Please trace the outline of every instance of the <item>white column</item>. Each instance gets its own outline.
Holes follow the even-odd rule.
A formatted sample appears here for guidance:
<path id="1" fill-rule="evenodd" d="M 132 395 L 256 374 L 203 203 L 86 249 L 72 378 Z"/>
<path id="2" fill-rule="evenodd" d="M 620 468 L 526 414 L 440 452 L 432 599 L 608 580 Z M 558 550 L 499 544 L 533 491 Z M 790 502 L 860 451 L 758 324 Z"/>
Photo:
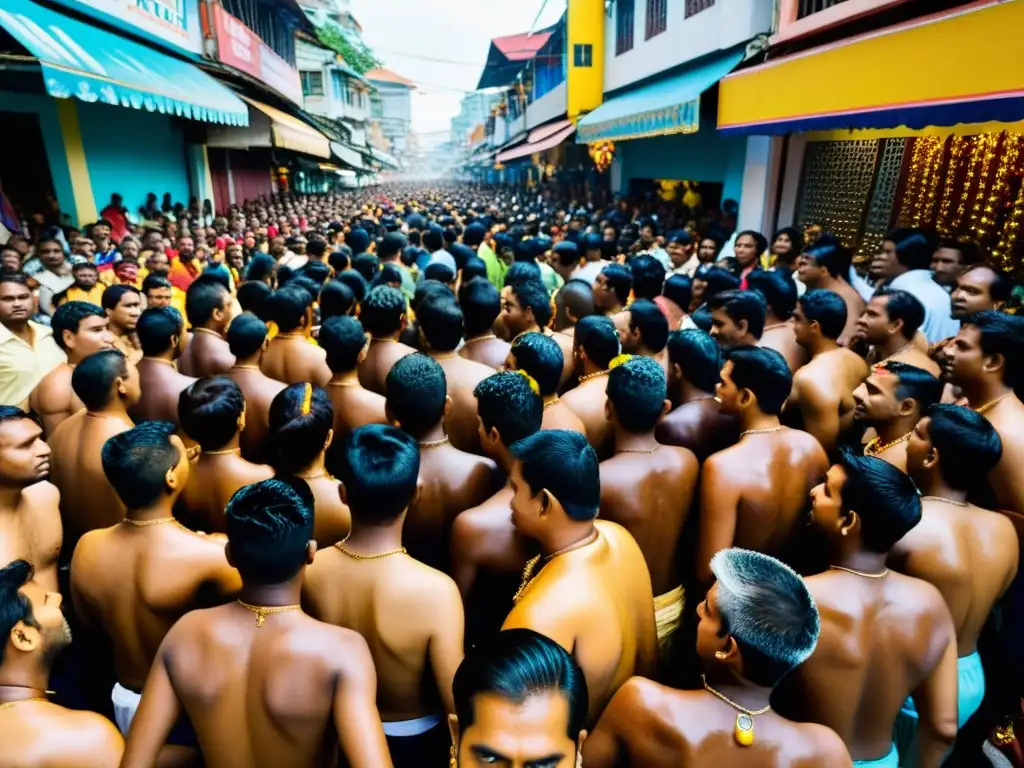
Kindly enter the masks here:
<path id="1" fill-rule="evenodd" d="M 802 172 L 807 146 L 806 138 L 801 135 L 792 135 L 789 139 L 789 143 L 786 155 L 782 189 L 778 205 L 778 219 L 779 227 L 795 225 Z"/>
<path id="2" fill-rule="evenodd" d="M 770 238 L 774 227 L 777 183 L 782 142 L 781 138 L 765 136 L 752 136 L 747 138 L 747 143 L 738 221 L 739 230 L 751 229 L 763 232 Z"/>

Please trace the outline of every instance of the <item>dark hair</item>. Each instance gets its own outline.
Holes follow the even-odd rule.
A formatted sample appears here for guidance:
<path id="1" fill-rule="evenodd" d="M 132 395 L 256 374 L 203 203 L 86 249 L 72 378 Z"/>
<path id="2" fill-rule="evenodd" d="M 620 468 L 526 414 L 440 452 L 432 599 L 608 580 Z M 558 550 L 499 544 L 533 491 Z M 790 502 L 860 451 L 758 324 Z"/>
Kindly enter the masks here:
<path id="1" fill-rule="evenodd" d="M 410 505 L 416 493 L 420 462 L 419 446 L 415 438 L 396 427 L 371 423 L 353 430 L 337 452 L 331 456 L 332 472 L 342 482 L 353 519 L 375 523 L 389 522 L 403 513 Z"/>
<path id="2" fill-rule="evenodd" d="M 886 553 L 915 526 L 921 521 L 921 502 L 916 488 L 910 477 L 894 466 L 879 458 L 858 455 L 846 446 L 840 449 L 839 464 L 847 476 L 841 492 L 843 510 L 854 510 L 861 519 L 862 543 L 867 550 L 877 553 Z"/>
<path id="3" fill-rule="evenodd" d="M 225 508 L 226 524 L 232 561 L 245 583 L 269 585 L 281 584 L 295 577 L 303 568 L 306 563 L 308 544 L 313 537 L 314 515 L 313 496 L 305 482 L 295 478 L 284 480 L 275 478 L 245 486 L 233 495 Z"/>
<path id="4" fill-rule="evenodd" d="M 510 449 L 513 457 L 521 463 L 521 472 L 533 496 L 545 490 L 555 497 L 572 520 L 579 521 L 591 520 L 597 517 L 600 504 L 600 473 L 597 455 L 585 436 L 577 432 L 565 430 L 541 430 L 516 442 Z"/>
<path id="5" fill-rule="evenodd" d="M 772 240 L 772 246 L 780 236 L 785 235 L 789 238 L 792 244 L 792 250 L 788 256 L 784 257 L 780 257 L 784 263 L 792 264 L 798 255 L 802 252 L 804 245 L 804 237 L 800 230 L 794 227 L 783 227 L 774 233 Z"/>
<path id="6" fill-rule="evenodd" d="M 430 227 L 422 233 L 422 240 L 423 246 L 433 253 L 443 249 L 444 245 L 444 240 L 441 230 Z"/>
<path id="7" fill-rule="evenodd" d="M 305 468 L 323 451 L 334 420 L 333 407 L 328 393 L 321 387 L 307 383 L 295 383 L 280 391 L 271 402 L 268 419 L 268 443 L 272 448 L 272 458 L 270 462 L 278 474 L 293 474 Z M 304 406 L 308 397 L 308 410 Z"/>
<path id="8" fill-rule="evenodd" d="M 456 274 L 448 264 L 439 261 L 428 264 L 423 271 L 423 276 L 424 280 L 434 280 L 446 284 L 451 284 L 455 282 Z"/>
<path id="9" fill-rule="evenodd" d="M 358 258 L 358 255 L 362 255 L 369 247 L 371 242 L 371 238 L 369 234 L 365 229 L 359 228 L 355 228 L 345 234 L 345 244 L 351 249 L 353 254 Z"/>
<path id="10" fill-rule="evenodd" d="M 558 343 L 541 333 L 531 332 L 519 335 L 512 343 L 511 351 L 515 358 L 517 367 L 523 370 L 537 381 L 542 397 L 556 394 L 564 366 L 564 356 Z"/>
<path id="11" fill-rule="evenodd" d="M 373 336 L 387 336 L 399 330 L 406 307 L 405 295 L 399 290 L 388 286 L 378 286 L 370 291 L 363 302 L 361 308 L 360 319 L 365 329 L 369 331 Z"/>
<path id="12" fill-rule="evenodd" d="M 572 267 L 579 263 L 580 256 L 579 249 L 576 243 L 569 241 L 563 241 L 554 245 L 552 252 L 561 267 Z"/>
<path id="13" fill-rule="evenodd" d="M 902 335 L 908 339 L 912 339 L 920 327 L 924 324 L 926 313 L 924 306 L 912 293 L 898 289 L 882 288 L 875 292 L 873 298 L 883 297 L 887 298 L 886 307 L 886 313 L 891 323 L 902 319 L 903 323 Z"/>
<path id="14" fill-rule="evenodd" d="M 656 361 L 648 357 L 634 356 L 622 364 L 615 367 L 609 374 L 607 386 L 607 398 L 614 408 L 620 424 L 628 433 L 641 434 L 653 431 L 661 417 L 667 395 L 667 382 L 663 369 Z"/>
<path id="15" fill-rule="evenodd" d="M 779 415 L 792 390 L 792 374 L 784 357 L 775 350 L 765 347 L 746 346 L 733 349 L 726 353 L 726 358 L 732 362 L 731 379 L 738 389 L 746 389 L 752 392 L 757 399 L 759 409 L 764 413 L 770 415 Z"/>
<path id="16" fill-rule="evenodd" d="M 319 306 L 321 322 L 325 322 L 328 318 L 350 315 L 356 303 L 355 295 L 349 287 L 342 281 L 335 279 L 324 284 L 319 295 Z"/>
<path id="17" fill-rule="evenodd" d="M 443 418 L 447 395 L 446 375 L 440 365 L 430 357 L 418 353 L 403 357 L 394 364 L 386 377 L 385 388 L 388 409 L 403 429 L 417 439 L 421 438 Z"/>
<path id="18" fill-rule="evenodd" d="M 118 378 L 125 379 L 128 375 L 128 361 L 123 353 L 115 349 L 108 349 L 99 351 L 87 357 L 76 365 L 72 373 L 72 389 L 89 411 L 100 410 L 112 400 L 112 387 Z"/>
<path id="19" fill-rule="evenodd" d="M 993 311 L 983 311 L 962 319 L 962 324 L 976 328 L 980 334 L 980 346 L 985 355 L 1002 354 L 1004 361 L 1003 383 L 1015 388 L 1021 384 L 1024 371 L 1024 317 Z"/>
<path id="20" fill-rule="evenodd" d="M 632 286 L 633 278 L 630 269 L 622 265 L 614 263 L 610 263 L 601 270 L 600 275 L 603 275 L 608 285 L 615 294 L 616 298 L 619 303 L 624 305 L 628 300 Z"/>
<path id="21" fill-rule="evenodd" d="M 189 287 L 186 294 L 186 313 L 190 326 L 197 328 L 205 326 L 213 316 L 214 311 L 223 307 L 225 295 L 230 293 L 220 281 L 213 276 L 204 274 L 198 277 Z"/>
<path id="22" fill-rule="evenodd" d="M 899 228 L 885 235 L 884 240 L 894 243 L 897 257 L 899 262 L 910 270 L 929 269 L 932 256 L 935 250 L 934 245 L 922 231 L 914 228 Z"/>
<path id="23" fill-rule="evenodd" d="M 67 347 L 63 335 L 66 330 L 74 335 L 78 333 L 81 321 L 90 317 L 98 317 L 106 319 L 106 314 L 102 308 L 91 303 L 80 301 L 69 301 L 58 307 L 52 316 L 51 325 L 54 341 L 60 349 L 66 351 Z"/>
<path id="24" fill-rule="evenodd" d="M 239 360 L 249 357 L 260 350 L 266 339 L 268 332 L 268 328 L 265 322 L 253 314 L 243 313 L 233 319 L 228 329 L 226 336 L 231 354 Z"/>
<path id="25" fill-rule="evenodd" d="M 176 307 L 151 307 L 142 312 L 137 323 L 136 331 L 144 356 L 155 356 L 165 352 L 172 346 L 172 338 L 183 333 L 184 320 Z"/>
<path id="26" fill-rule="evenodd" d="M 662 296 L 671 301 L 685 311 L 687 311 L 692 299 L 692 284 L 690 278 L 684 275 L 678 274 L 672 274 L 665 281 L 662 291 Z"/>
<path id="27" fill-rule="evenodd" d="M 325 351 L 327 365 L 333 373 L 348 372 L 356 368 L 360 354 L 367 342 L 365 332 L 359 320 L 350 316 L 342 315 L 330 318 L 324 322 L 320 329 L 318 340 L 320 347 Z"/>
<path id="28" fill-rule="evenodd" d="M 2 664 L 12 630 L 19 622 L 38 629 L 39 625 L 34 615 L 31 602 L 28 597 L 20 593 L 20 589 L 26 585 L 33 577 L 34 573 L 32 565 L 26 561 L 18 559 L 9 563 L 0 570 L 0 635 L 4 640 L 0 647 L 0 664 Z"/>
<path id="29" fill-rule="evenodd" d="M 257 252 L 251 258 L 247 266 L 245 273 L 245 278 L 246 282 L 250 282 L 254 281 L 261 282 L 274 275 L 277 265 L 273 257 L 268 254 Z"/>
<path id="30" fill-rule="evenodd" d="M 652 301 L 645 299 L 639 299 L 630 304 L 627 310 L 630 315 L 630 330 L 639 330 L 642 344 L 654 353 L 659 353 L 664 349 L 668 339 L 669 329 L 667 319 L 658 306 Z"/>
<path id="31" fill-rule="evenodd" d="M 493 374 L 479 383 L 473 391 L 478 405 L 478 414 L 486 431 L 496 428 L 506 447 L 540 430 L 543 417 L 543 403 L 540 397 L 534 393 L 525 377 L 513 371 L 504 371 Z"/>
<path id="32" fill-rule="evenodd" d="M 336 280 L 349 287 L 355 297 L 357 304 L 362 303 L 369 291 L 369 283 L 359 273 L 354 270 L 346 270 L 337 275 Z"/>
<path id="33" fill-rule="evenodd" d="M 919 413 L 923 416 L 931 406 L 940 402 L 944 388 L 944 383 L 929 372 L 920 368 L 897 361 L 891 360 L 881 365 L 892 374 L 898 377 L 899 381 L 895 391 L 896 398 L 900 400 L 910 398 L 917 402 L 919 406 Z"/>
<path id="34" fill-rule="evenodd" d="M 249 281 L 243 283 L 238 287 L 236 297 L 243 312 L 250 312 L 263 321 L 269 320 L 269 313 L 267 309 L 267 304 L 273 293 L 272 289 L 265 283 L 258 281 Z"/>
<path id="35" fill-rule="evenodd" d="M 697 270 L 694 277 L 707 284 L 701 300 L 706 304 L 715 296 L 724 292 L 739 289 L 741 282 L 739 278 L 720 266 L 706 266 Z"/>
<path id="36" fill-rule="evenodd" d="M 29 284 L 27 276 L 21 272 L 13 272 L 5 271 L 0 273 L 0 284 L 7 283 L 11 283 L 23 286 L 28 288 Z M 95 269 L 95 265 L 87 262 L 87 264 Z"/>
<path id="37" fill-rule="evenodd" d="M 987 418 L 972 409 L 948 404 L 934 404 L 927 413 L 930 418 L 929 435 L 931 444 L 939 453 L 939 469 L 942 477 L 951 488 L 960 491 L 972 490 L 985 480 L 989 473 L 1000 462 L 1003 452 L 1003 446 L 1000 436 Z"/>
<path id="38" fill-rule="evenodd" d="M 688 329 L 672 332 L 669 336 L 667 345 L 670 365 L 679 365 L 684 378 L 701 391 L 711 393 L 715 392 L 718 383 L 723 362 L 721 348 L 707 332 L 699 329 Z"/>
<path id="39" fill-rule="evenodd" d="M 512 629 L 503 631 L 470 650 L 454 675 L 453 690 L 456 712 L 460 726 L 460 735 L 465 733 L 475 721 L 474 698 L 482 694 L 494 695 L 517 704 L 524 704 L 530 697 L 551 692 L 564 696 L 568 704 L 567 736 L 575 743 L 586 724 L 589 702 L 586 680 L 582 671 L 572 656 L 553 640 L 530 629 Z"/>
<path id="40" fill-rule="evenodd" d="M 757 249 L 757 256 L 759 257 L 768 250 L 769 244 L 766 237 L 760 232 L 753 230 L 745 230 L 738 233 L 736 237 L 736 240 L 744 236 L 748 236 L 754 239 Z"/>
<path id="41" fill-rule="evenodd" d="M 229 377 L 221 375 L 199 379 L 180 393 L 178 403 L 178 415 L 183 431 L 206 451 L 218 450 L 228 443 L 239 431 L 238 423 L 245 409 L 245 398 L 239 386 Z"/>
<path id="42" fill-rule="evenodd" d="M 819 289 L 806 292 L 799 300 L 798 304 L 809 323 L 817 322 L 824 337 L 835 341 L 841 335 L 846 325 L 848 315 L 846 303 L 839 294 L 829 290 Z"/>
<path id="43" fill-rule="evenodd" d="M 379 271 L 380 265 L 379 259 L 375 256 L 369 253 L 364 252 L 355 256 L 352 261 L 352 269 L 362 276 L 368 282 L 372 281 Z"/>
<path id="44" fill-rule="evenodd" d="M 405 237 L 397 233 L 389 233 L 380 240 L 377 247 L 377 256 L 383 261 L 400 255 L 407 244 Z"/>
<path id="45" fill-rule="evenodd" d="M 612 320 L 602 315 L 592 315 L 580 320 L 576 327 L 574 334 L 574 345 L 584 351 L 589 359 L 597 366 L 602 369 L 606 369 L 611 360 L 619 354 L 620 348 L 620 341 L 618 333 Z"/>
<path id="46" fill-rule="evenodd" d="M 462 311 L 457 302 L 449 296 L 437 295 L 427 297 L 417 308 L 417 324 L 430 348 L 442 352 L 454 351 L 462 340 L 464 331 L 464 320 Z"/>
<path id="47" fill-rule="evenodd" d="M 115 310 L 125 294 L 132 293 L 139 295 L 139 291 L 134 286 L 119 284 L 108 286 L 104 291 L 101 298 L 101 305 L 104 310 Z"/>
<path id="48" fill-rule="evenodd" d="M 486 233 L 484 226 L 478 223 L 468 224 L 463 233 L 463 242 L 466 246 L 473 247 L 478 247 L 483 243 Z"/>
<path id="49" fill-rule="evenodd" d="M 750 290 L 759 293 L 776 318 L 783 321 L 787 320 L 791 317 L 796 306 L 798 297 L 796 285 L 791 276 L 786 272 L 774 270 L 754 270 L 747 277 L 747 285 Z"/>
<path id="50" fill-rule="evenodd" d="M 812 259 L 819 268 L 825 268 L 832 278 L 848 279 L 849 270 L 852 264 L 852 252 L 835 239 L 827 239 L 832 236 L 823 235 L 817 242 L 805 251 L 804 255 Z"/>
<path id="51" fill-rule="evenodd" d="M 328 257 L 328 263 L 335 271 L 336 275 L 340 275 L 343 272 L 351 268 L 351 250 L 346 246 L 342 246 L 337 250 L 332 252 Z"/>
<path id="52" fill-rule="evenodd" d="M 487 279 L 487 267 L 485 262 L 479 257 L 475 255 L 468 259 L 465 265 L 462 269 L 462 283 L 478 278 Z"/>
<path id="53" fill-rule="evenodd" d="M 504 285 L 508 287 L 513 287 L 523 282 L 538 282 L 542 283 L 542 275 L 539 266 L 534 262 L 517 261 L 510 265 L 504 280 Z"/>
<path id="54" fill-rule="evenodd" d="M 653 299 L 661 294 L 665 281 L 666 271 L 663 265 L 655 258 L 648 254 L 639 254 L 631 259 L 628 265 L 632 276 L 633 295 L 635 299 Z"/>
<path id="55" fill-rule="evenodd" d="M 751 291 L 734 290 L 724 292 L 710 298 L 707 304 L 710 311 L 723 310 L 730 319 L 737 325 L 742 321 L 747 321 L 747 331 L 756 339 L 760 339 L 763 333 L 766 320 L 767 308 L 764 298 L 759 292 Z"/>
<path id="56" fill-rule="evenodd" d="M 552 313 L 550 296 L 547 290 L 540 281 L 526 281 L 517 283 L 512 286 L 512 291 L 523 310 L 528 309 L 532 311 L 534 320 L 540 328 L 545 328 L 551 320 Z"/>
<path id="57" fill-rule="evenodd" d="M 326 241 L 319 239 L 310 239 L 306 247 L 306 254 L 314 259 L 321 259 L 327 249 L 327 245 Z M 302 269 L 307 272 L 309 266 L 315 264 L 323 264 L 324 268 L 328 266 L 322 262 L 311 260 Z"/>
<path id="58" fill-rule="evenodd" d="M 501 300 L 499 290 L 485 279 L 475 279 L 462 283 L 458 294 L 458 302 L 463 312 L 466 335 L 472 337 L 489 331 L 492 327 L 501 310 Z"/>
<path id="59" fill-rule="evenodd" d="M 332 268 L 327 264 L 321 261 L 312 260 L 307 262 L 300 270 L 300 276 L 316 284 L 319 289 L 332 274 Z M 324 243 L 314 240 L 309 245 L 318 244 L 325 247 Z"/>
<path id="60" fill-rule="evenodd" d="M 453 243 L 447 248 L 454 260 L 458 271 L 464 270 L 470 259 L 478 258 L 475 251 L 471 248 L 465 245 L 458 243 Z"/>
<path id="61" fill-rule="evenodd" d="M 154 274 L 150 274 L 143 280 L 142 287 L 142 293 L 148 296 L 149 292 L 158 289 L 172 289 L 173 285 L 168 279 L 160 275 Z"/>
<path id="62" fill-rule="evenodd" d="M 271 321 L 275 322 L 282 333 L 287 333 L 300 328 L 307 315 L 307 312 L 313 304 L 313 297 L 306 289 L 296 285 L 287 285 L 274 292 L 267 303 L 267 311 Z"/>
<path id="63" fill-rule="evenodd" d="M 165 488 L 167 472 L 178 465 L 182 456 L 171 440 L 177 427 L 172 423 L 163 421 L 147 421 L 107 439 L 101 450 L 101 460 L 105 476 L 126 508 L 130 510 L 146 508 L 159 499 Z"/>
<path id="64" fill-rule="evenodd" d="M 974 264 L 963 272 L 966 273 L 978 269 L 987 269 L 993 273 L 993 279 L 989 289 L 989 293 L 993 302 L 1005 302 L 1010 300 L 1015 287 L 1015 283 L 1012 277 L 1000 269 L 988 264 Z"/>

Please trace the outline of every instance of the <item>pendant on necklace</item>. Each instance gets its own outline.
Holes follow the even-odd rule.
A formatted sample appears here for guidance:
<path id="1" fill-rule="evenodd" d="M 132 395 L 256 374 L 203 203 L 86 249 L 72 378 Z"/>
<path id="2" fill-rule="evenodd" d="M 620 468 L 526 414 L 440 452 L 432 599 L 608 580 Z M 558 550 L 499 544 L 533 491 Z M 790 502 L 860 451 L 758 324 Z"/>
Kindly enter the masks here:
<path id="1" fill-rule="evenodd" d="M 754 741 L 754 725 L 753 718 L 749 715 L 745 713 L 739 713 L 736 719 L 734 731 L 734 737 L 737 743 L 742 746 L 747 747 L 752 745 Z"/>

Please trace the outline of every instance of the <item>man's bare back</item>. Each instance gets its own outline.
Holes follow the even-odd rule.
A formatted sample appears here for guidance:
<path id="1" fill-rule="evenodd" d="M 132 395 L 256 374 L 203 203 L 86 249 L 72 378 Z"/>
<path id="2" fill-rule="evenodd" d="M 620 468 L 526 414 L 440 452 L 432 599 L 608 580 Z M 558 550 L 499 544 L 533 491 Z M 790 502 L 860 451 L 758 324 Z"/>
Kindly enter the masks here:
<path id="1" fill-rule="evenodd" d="M 43 423 L 44 435 L 51 435 L 58 425 L 78 411 L 84 409 L 84 405 L 74 392 L 71 385 L 73 366 L 67 363 L 62 363 L 45 375 L 29 398 L 29 407 L 40 416 Z"/>
<path id="2" fill-rule="evenodd" d="M 985 415 L 999 434 L 1003 447 L 1001 460 L 988 476 L 999 509 L 1011 511 L 1019 515 L 1024 515 L 1024 474 L 1019 470 L 1024 462 L 1024 405 L 1012 392 L 1004 399 L 985 411 Z"/>
<path id="3" fill-rule="evenodd" d="M 288 334 L 275 337 L 264 354 L 260 364 L 262 372 L 269 377 L 289 385 L 294 383 L 309 382 L 323 387 L 331 377 L 331 372 L 326 363 L 326 354 L 323 349 L 313 344 L 303 335 Z"/>
<path id="4" fill-rule="evenodd" d="M 452 401 L 451 413 L 445 420 L 446 431 L 453 445 L 463 451 L 480 454 L 481 450 L 478 432 L 477 401 L 473 393 L 479 383 L 494 374 L 494 370 L 486 366 L 463 358 L 453 353 L 447 353 L 434 357 L 445 373 L 448 395 Z"/>
<path id="5" fill-rule="evenodd" d="M 59 593 L 58 574 L 58 562 L 63 541 L 63 532 L 60 515 L 60 493 L 52 483 L 44 481 L 27 487 L 22 491 L 16 509 L 0 509 L 0 562 L 9 563 L 18 560 L 25 560 L 33 566 L 35 583 L 48 592 Z"/>
<path id="6" fill-rule="evenodd" d="M 0 768 L 24 768 L 29 765 L 38 768 L 118 768 L 124 747 L 124 740 L 110 721 L 97 713 L 71 710 L 46 701 L 29 701 L 3 711 L 0 715 L 0 741 L 5 745 L 0 757 Z"/>
<path id="7" fill-rule="evenodd" d="M 605 415 L 607 375 L 598 375 L 580 383 L 577 387 L 566 393 L 560 401 L 571 410 L 584 424 L 588 441 L 601 459 L 610 457 L 614 449 L 612 429 Z"/>
<path id="8" fill-rule="evenodd" d="M 804 430 L 816 437 L 826 451 L 831 451 L 835 446 L 838 435 L 852 424 L 855 405 L 852 394 L 868 374 L 868 368 L 864 360 L 850 350 L 840 348 L 825 352 L 815 357 L 794 374 L 792 393 L 785 406 L 783 419 L 787 424 Z"/>
<path id="9" fill-rule="evenodd" d="M 386 424 L 385 404 L 386 400 L 383 396 L 358 385 L 343 384 L 332 381 L 327 384 L 326 389 L 331 400 L 334 414 L 334 439 L 337 444 L 355 429 L 368 424 Z"/>
<path id="10" fill-rule="evenodd" d="M 238 385 L 244 395 L 246 408 L 246 425 L 240 436 L 242 454 L 247 460 L 257 463 L 264 463 L 269 459 L 270 451 L 266 443 L 269 427 L 269 410 L 273 399 L 285 388 L 285 384 L 263 374 L 258 367 L 251 368 L 235 366 L 225 374 Z"/>
<path id="11" fill-rule="evenodd" d="M 510 349 L 509 343 L 492 335 L 488 337 L 478 337 L 478 339 L 468 339 L 458 353 L 461 357 L 487 366 L 495 370 L 500 370 L 504 364 Z"/>
<path id="12" fill-rule="evenodd" d="M 394 340 L 386 340 L 372 339 L 365 359 L 359 364 L 358 373 L 360 384 L 365 388 L 380 395 L 385 395 L 385 382 L 388 374 L 395 363 L 404 356 L 417 352 L 413 348 Z"/>
<path id="13" fill-rule="evenodd" d="M 797 343 L 792 324 L 787 322 L 779 325 L 767 327 L 760 340 L 760 346 L 776 350 L 784 357 L 793 374 L 808 362 L 809 357 L 806 351 Z"/>
<path id="14" fill-rule="evenodd" d="M 242 487 L 271 478 L 274 474 L 273 469 L 266 465 L 253 464 L 236 454 L 212 455 L 201 453 L 197 461 L 192 465 L 189 478 L 180 500 L 189 512 L 189 521 L 199 529 L 211 533 L 226 533 L 224 511 L 230 498 Z"/>
<path id="15" fill-rule="evenodd" d="M 196 379 L 178 372 L 177 368 L 169 361 L 143 358 L 138 364 L 140 384 L 144 397 L 130 409 L 129 414 L 138 423 L 145 421 L 168 421 L 175 424 L 180 428 L 178 413 L 178 400 L 181 392 L 193 384 Z"/>
<path id="16" fill-rule="evenodd" d="M 200 378 L 226 374 L 235 363 L 235 358 L 231 353 L 227 341 L 218 333 L 202 328 L 197 328 L 194 332 L 179 360 L 179 368 L 183 374 L 191 377 Z"/>
<path id="17" fill-rule="evenodd" d="M 740 430 L 735 420 L 730 416 L 721 412 L 720 404 L 711 393 L 680 404 L 662 419 L 655 432 L 656 438 L 661 444 L 689 448 L 702 463 L 709 456 L 730 447 L 737 441 Z"/>

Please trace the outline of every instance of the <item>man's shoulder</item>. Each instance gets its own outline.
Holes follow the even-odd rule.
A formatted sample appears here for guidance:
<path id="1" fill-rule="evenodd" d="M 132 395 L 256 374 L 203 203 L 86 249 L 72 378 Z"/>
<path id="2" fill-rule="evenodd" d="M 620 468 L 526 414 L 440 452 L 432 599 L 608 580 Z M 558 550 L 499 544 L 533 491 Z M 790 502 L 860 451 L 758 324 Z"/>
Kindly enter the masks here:
<path id="1" fill-rule="evenodd" d="M 56 485 L 49 481 L 43 480 L 32 485 L 25 489 L 24 494 L 30 499 L 33 504 L 54 505 L 59 504 L 60 496 L 60 492 Z"/>

